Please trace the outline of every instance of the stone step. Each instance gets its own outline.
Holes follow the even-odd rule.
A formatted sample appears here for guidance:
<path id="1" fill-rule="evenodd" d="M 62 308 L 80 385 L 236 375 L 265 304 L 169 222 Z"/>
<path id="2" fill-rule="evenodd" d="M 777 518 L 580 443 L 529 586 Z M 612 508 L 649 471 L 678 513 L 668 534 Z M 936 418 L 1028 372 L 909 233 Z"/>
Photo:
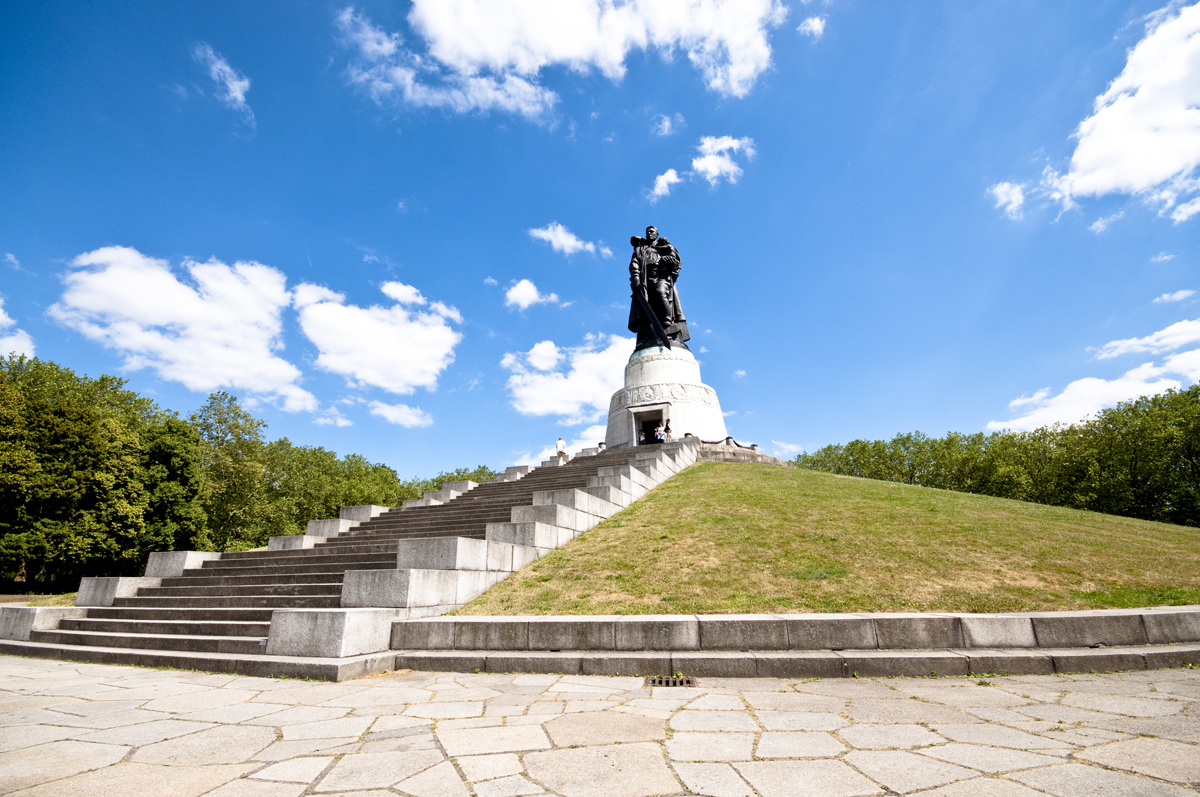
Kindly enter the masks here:
<path id="1" fill-rule="evenodd" d="M 286 551 L 276 551 L 259 553 L 252 557 L 248 556 L 235 559 L 215 559 L 204 562 L 201 569 L 208 571 L 247 567 L 275 565 L 313 565 L 332 564 L 382 562 L 388 561 L 389 554 L 385 552 L 368 554 L 347 553 L 343 554 L 331 554 L 324 550 L 315 548 Z"/>
<path id="2" fill-rule="evenodd" d="M 207 620 L 201 621 L 173 620 L 114 619 L 86 617 L 60 620 L 59 630 L 160 635 L 194 635 L 224 637 L 259 637 L 264 638 L 269 634 L 270 622 L 223 621 Z"/>
<path id="3" fill-rule="evenodd" d="M 32 631 L 29 641 L 59 645 L 122 648 L 163 651 L 187 651 L 217 653 L 252 654 L 264 653 L 267 640 L 265 636 L 260 638 L 187 635 L 141 634 L 57 630 L 53 631 Z"/>
<path id="4" fill-rule="evenodd" d="M 355 559 L 342 563 L 333 564 L 329 563 L 261 565 L 241 567 L 231 567 L 190 571 L 185 571 L 185 575 L 194 572 L 201 572 L 208 575 L 252 576 L 279 573 L 297 574 L 306 573 L 344 572 L 346 570 L 382 569 L 394 568 L 394 553 L 384 559 L 365 561 Z"/>
<path id="5" fill-rule="evenodd" d="M 252 596 L 174 597 L 144 597 L 116 598 L 113 603 L 115 607 L 147 608 L 335 608 L 340 606 L 339 596 L 293 596 L 257 595 Z"/>
<path id="6" fill-rule="evenodd" d="M 640 676 L 680 674 L 686 676 L 716 678 L 830 678 L 920 676 L 966 676 L 972 674 L 1047 675 L 1101 671 L 1133 671 L 1183 667 L 1200 661 L 1200 644 L 1186 644 L 1111 648 L 916 650 L 836 651 L 602 651 L 582 650 L 540 651 L 452 650 L 396 652 L 396 667 L 424 671 L 492 673 L 549 673 L 577 675 Z"/>
<path id="7" fill-rule="evenodd" d="M 125 648 L 68 645 L 0 640 L 0 654 L 83 662 L 171 668 L 261 677 L 285 677 L 332 681 L 345 681 L 371 674 L 395 669 L 395 655 L 389 652 L 337 658 L 278 656 L 181 651 L 160 651 Z"/>
<path id="8" fill-rule="evenodd" d="M 217 608 L 111 607 L 88 607 L 87 618 L 109 619 L 128 621 L 166 621 L 191 623 L 205 621 L 270 623 L 273 608 Z"/>
<path id="9" fill-rule="evenodd" d="M 241 585 L 144 587 L 139 590 L 138 597 L 145 598 L 204 597 L 229 596 L 278 596 L 282 597 L 303 596 L 327 596 L 340 594 L 342 584 L 338 583 L 292 584 L 263 584 Z"/>
<path id="10" fill-rule="evenodd" d="M 190 574 L 175 578 L 163 578 L 161 587 L 210 586 L 232 586 L 266 584 L 327 584 L 342 582 L 345 571 L 309 573 L 282 573 L 238 576 L 228 575 L 208 575 L 208 571 L 197 571 L 194 575 Z"/>

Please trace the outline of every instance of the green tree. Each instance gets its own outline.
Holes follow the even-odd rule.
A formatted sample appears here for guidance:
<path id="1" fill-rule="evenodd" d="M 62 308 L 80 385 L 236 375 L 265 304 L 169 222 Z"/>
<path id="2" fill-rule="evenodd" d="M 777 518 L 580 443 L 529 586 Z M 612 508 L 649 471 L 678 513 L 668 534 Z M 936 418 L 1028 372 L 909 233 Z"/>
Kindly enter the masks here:
<path id="1" fill-rule="evenodd" d="M 255 546 L 248 544 L 265 508 L 262 454 L 265 422 L 254 417 L 242 408 L 236 397 L 223 391 L 212 393 L 205 404 L 189 417 L 203 442 L 201 461 L 203 476 L 202 501 L 207 520 L 210 540 L 216 551 L 236 550 Z"/>

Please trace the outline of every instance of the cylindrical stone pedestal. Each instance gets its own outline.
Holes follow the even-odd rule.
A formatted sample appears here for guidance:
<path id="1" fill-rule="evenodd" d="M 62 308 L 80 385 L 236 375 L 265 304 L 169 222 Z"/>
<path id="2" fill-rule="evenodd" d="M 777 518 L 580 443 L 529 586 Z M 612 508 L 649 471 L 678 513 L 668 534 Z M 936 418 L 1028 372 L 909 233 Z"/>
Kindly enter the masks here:
<path id="1" fill-rule="evenodd" d="M 717 395 L 713 389 L 701 382 L 699 365 L 689 350 L 678 348 L 652 347 L 633 352 L 625 370 L 625 387 L 614 394 L 611 399 L 605 444 L 609 448 L 639 444 L 639 432 L 645 431 L 646 443 L 656 442 L 650 432 L 658 422 L 670 420 L 673 439 L 682 439 L 687 432 L 702 440 L 713 441 L 724 440 L 727 434 Z"/>

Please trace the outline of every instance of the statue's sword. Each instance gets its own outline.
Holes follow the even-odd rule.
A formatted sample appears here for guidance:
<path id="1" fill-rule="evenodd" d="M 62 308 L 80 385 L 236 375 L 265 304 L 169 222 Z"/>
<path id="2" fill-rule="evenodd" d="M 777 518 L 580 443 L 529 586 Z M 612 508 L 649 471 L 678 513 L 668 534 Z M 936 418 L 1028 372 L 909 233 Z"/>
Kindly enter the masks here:
<path id="1" fill-rule="evenodd" d="M 634 290 L 632 298 L 637 301 L 643 312 L 649 319 L 656 335 L 664 347 L 669 349 L 671 345 L 668 335 L 652 310 L 645 295 L 639 290 Z"/>

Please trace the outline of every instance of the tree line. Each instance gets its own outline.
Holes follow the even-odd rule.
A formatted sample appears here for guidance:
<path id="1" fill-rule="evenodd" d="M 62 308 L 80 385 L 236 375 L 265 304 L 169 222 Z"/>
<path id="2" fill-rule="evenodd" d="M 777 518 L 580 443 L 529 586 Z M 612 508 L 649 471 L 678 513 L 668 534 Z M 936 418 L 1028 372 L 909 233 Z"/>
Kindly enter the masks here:
<path id="1" fill-rule="evenodd" d="M 321 447 L 297 446 L 285 438 L 269 441 L 263 437 L 267 424 L 247 411 L 232 394 L 216 391 L 187 419 L 126 388 L 126 381 L 109 375 L 93 379 L 48 361 L 14 355 L 0 359 L 0 582 L 17 591 L 74 589 L 82 576 L 139 575 L 150 552 L 172 550 L 238 551 L 265 546 L 270 536 L 302 533 L 309 519 L 336 517 L 340 506 L 370 504 L 395 507 L 451 480 L 487 481 L 495 475 L 491 468 L 460 469 L 427 478 L 400 479 L 394 470 L 353 453 L 342 457 Z"/>
<path id="2" fill-rule="evenodd" d="M 963 434 L 953 432 L 936 439 L 919 432 L 900 434 L 890 440 L 855 440 L 844 445 L 831 445 L 794 459 L 798 466 L 827 472 L 1001 497 L 1191 526 L 1200 526 L 1200 385 L 1124 402 L 1076 425 L 1058 424 L 1030 431 Z"/>

